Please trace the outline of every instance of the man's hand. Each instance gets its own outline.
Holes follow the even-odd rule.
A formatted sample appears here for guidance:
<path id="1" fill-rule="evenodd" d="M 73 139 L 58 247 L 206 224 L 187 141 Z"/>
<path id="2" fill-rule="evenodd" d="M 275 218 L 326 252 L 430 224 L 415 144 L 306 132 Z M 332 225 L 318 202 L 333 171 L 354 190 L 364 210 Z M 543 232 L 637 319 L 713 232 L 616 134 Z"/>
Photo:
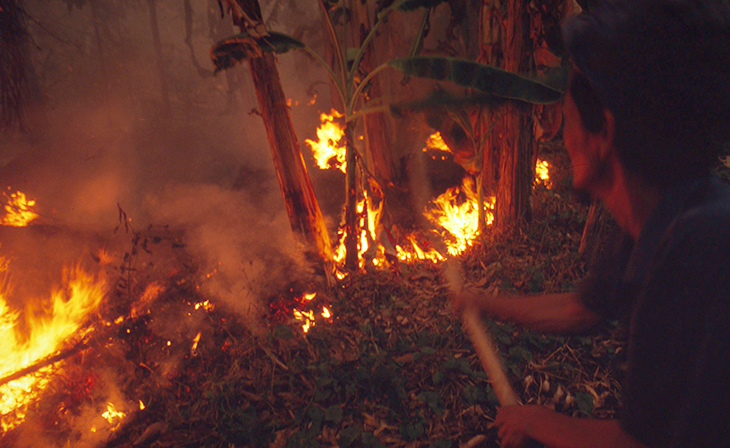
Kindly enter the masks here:
<path id="1" fill-rule="evenodd" d="M 498 434 L 503 448 L 518 448 L 523 447 L 529 439 L 533 437 L 534 429 L 537 424 L 542 420 L 549 418 L 552 411 L 545 407 L 536 405 L 531 405 L 523 406 L 519 405 L 517 406 L 509 406 L 500 408 L 496 417 L 495 424 L 498 428 Z"/>

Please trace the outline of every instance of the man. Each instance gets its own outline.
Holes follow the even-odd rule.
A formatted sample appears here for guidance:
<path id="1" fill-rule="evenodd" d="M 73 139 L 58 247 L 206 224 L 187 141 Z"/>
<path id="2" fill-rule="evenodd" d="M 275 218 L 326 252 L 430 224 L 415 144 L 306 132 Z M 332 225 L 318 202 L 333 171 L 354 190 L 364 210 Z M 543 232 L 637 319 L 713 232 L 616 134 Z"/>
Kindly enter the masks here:
<path id="1" fill-rule="evenodd" d="M 730 447 L 730 188 L 710 173 L 720 144 L 730 141 L 730 11 L 721 0 L 602 0 L 598 6 L 569 20 L 564 27 L 565 44 L 575 66 L 564 107 L 565 118 L 564 141 L 572 161 L 574 188 L 587 191 L 602 200 L 626 235 L 624 243 L 613 257 L 589 275 L 579 292 L 523 297 L 491 297 L 471 291 L 454 298 L 457 306 L 467 312 L 483 312 L 498 319 L 511 320 L 542 331 L 569 332 L 584 331 L 606 318 L 624 318 L 628 326 L 628 370 L 622 392 L 623 409 L 618 420 L 575 419 L 539 406 L 501 407 L 495 420 L 503 447 L 518 447 L 527 439 L 534 439 L 550 447 Z"/>

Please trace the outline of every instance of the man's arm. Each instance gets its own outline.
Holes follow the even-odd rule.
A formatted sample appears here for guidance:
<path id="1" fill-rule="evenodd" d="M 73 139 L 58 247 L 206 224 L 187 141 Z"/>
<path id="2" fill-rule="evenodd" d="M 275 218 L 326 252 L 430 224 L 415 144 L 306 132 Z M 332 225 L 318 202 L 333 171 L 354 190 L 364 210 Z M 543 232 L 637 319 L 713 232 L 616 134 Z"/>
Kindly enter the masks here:
<path id="1" fill-rule="evenodd" d="M 519 448 L 528 439 L 533 439 L 551 448 L 644 448 L 644 446 L 622 429 L 617 420 L 600 420 L 588 418 L 574 418 L 560 414 L 542 406 L 532 405 L 528 406 L 513 406 L 501 408 L 494 423 L 499 427 L 499 435 L 503 448 Z"/>
<path id="2" fill-rule="evenodd" d="M 539 295 L 517 296 L 493 296 L 472 290 L 466 290 L 453 298 L 455 307 L 464 311 L 475 310 L 485 313 L 499 320 L 511 321 L 542 332 L 563 333 L 578 333 L 586 330 L 597 324 L 602 318 L 585 306 L 580 300 L 577 293 L 563 293 Z"/>

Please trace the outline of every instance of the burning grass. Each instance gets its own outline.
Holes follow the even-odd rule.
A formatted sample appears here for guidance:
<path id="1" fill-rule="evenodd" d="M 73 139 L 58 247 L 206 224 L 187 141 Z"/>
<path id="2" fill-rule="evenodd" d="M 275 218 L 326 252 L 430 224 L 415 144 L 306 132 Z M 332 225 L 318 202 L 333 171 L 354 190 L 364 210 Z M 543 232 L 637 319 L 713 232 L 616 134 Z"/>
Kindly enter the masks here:
<path id="1" fill-rule="evenodd" d="M 100 310 L 102 331 L 76 353 L 56 365 L 40 398 L 27 408 L 29 422 L 0 436 L 0 446 L 19 446 L 24 436 L 40 427 L 52 446 L 103 446 L 108 448 L 136 446 L 215 447 L 244 446 L 301 447 L 425 447 L 498 446 L 490 423 L 496 414 L 497 402 L 470 343 L 448 303 L 438 264 L 428 261 L 401 264 L 348 276 L 329 297 L 321 291 L 315 296 L 305 286 L 292 298 L 276 301 L 267 328 L 252 330 L 234 313 L 201 294 L 198 285 L 206 276 L 184 257 L 164 276 L 134 259 L 169 243 L 180 253 L 185 251 L 177 240 L 148 237 L 141 231 L 120 265 L 111 304 Z M 549 337 L 505 323 L 489 323 L 502 354 L 511 382 L 525 403 L 542 403 L 568 415 L 613 417 L 620 402 L 619 378 L 623 352 L 619 327 L 612 324 L 583 337 Z M 536 220 L 521 231 L 481 238 L 460 256 L 469 284 L 492 293 L 554 292 L 573 289 L 585 271 L 577 252 L 586 210 L 566 200 L 565 190 L 536 187 Z M 304 333 L 302 320 L 280 309 L 317 312 L 317 322 Z M 319 318 L 324 306 L 331 317 Z"/>

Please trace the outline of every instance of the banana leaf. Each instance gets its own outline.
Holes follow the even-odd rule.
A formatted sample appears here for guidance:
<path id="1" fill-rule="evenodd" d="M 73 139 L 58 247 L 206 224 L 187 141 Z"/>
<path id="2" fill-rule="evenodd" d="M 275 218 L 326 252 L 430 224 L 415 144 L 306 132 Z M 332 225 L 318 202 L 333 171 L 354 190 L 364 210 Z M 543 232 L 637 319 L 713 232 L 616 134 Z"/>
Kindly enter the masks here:
<path id="1" fill-rule="evenodd" d="M 244 32 L 243 33 L 221 40 L 214 45 L 211 50 L 211 59 L 216 68 L 216 73 L 224 69 L 232 67 L 237 63 L 252 58 L 261 57 L 264 52 L 273 52 L 279 54 L 287 52 L 291 50 L 304 47 L 305 44 L 290 36 L 281 33 L 273 32 L 269 32 L 267 36 L 256 38 Z"/>
<path id="2" fill-rule="evenodd" d="M 393 5 L 393 8 L 402 11 L 410 11 L 415 10 L 422 7 L 429 8 L 434 7 L 438 5 L 447 1 L 448 0 L 396 0 Z"/>
<path id="3" fill-rule="evenodd" d="M 389 65 L 411 76 L 453 82 L 462 87 L 473 88 L 487 94 L 503 98 L 523 101 L 538 104 L 547 104 L 556 102 L 563 96 L 563 90 L 549 86 L 539 81 L 520 75 L 490 66 L 463 59 L 437 56 L 417 56 L 419 57 L 404 58 L 388 61 Z"/>

